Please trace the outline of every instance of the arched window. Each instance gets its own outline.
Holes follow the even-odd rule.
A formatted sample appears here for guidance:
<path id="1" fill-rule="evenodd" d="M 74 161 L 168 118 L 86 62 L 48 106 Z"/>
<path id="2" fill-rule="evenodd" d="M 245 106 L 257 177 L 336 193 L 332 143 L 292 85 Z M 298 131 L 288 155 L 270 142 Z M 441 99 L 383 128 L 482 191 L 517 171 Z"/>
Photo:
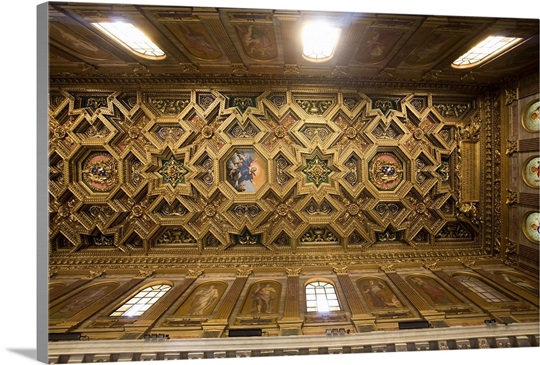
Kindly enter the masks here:
<path id="1" fill-rule="evenodd" d="M 497 290 L 481 280 L 467 275 L 458 275 L 454 278 L 465 286 L 481 297 L 488 302 L 492 303 L 501 302 L 512 301 L 512 300 Z"/>
<path id="2" fill-rule="evenodd" d="M 337 294 L 333 285 L 327 282 L 321 281 L 314 281 L 307 284 L 305 288 L 307 312 L 321 312 L 338 311 L 341 309 L 338 301 Z"/>
<path id="3" fill-rule="evenodd" d="M 163 284 L 161 285 L 156 285 L 144 288 L 126 302 L 111 314 L 112 317 L 129 317 L 140 316 L 162 297 L 171 287 L 170 285 Z"/>

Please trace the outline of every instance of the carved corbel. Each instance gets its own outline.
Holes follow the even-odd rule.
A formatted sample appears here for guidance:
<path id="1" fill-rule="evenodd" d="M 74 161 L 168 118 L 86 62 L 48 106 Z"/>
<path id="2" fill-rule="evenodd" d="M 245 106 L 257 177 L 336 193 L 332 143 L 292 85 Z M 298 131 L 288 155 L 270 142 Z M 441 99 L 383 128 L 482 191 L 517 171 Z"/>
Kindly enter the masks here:
<path id="1" fill-rule="evenodd" d="M 348 270 L 347 266 L 342 266 L 344 267 L 334 267 L 333 270 L 337 275 L 346 275 L 348 274 Z"/>
<path id="2" fill-rule="evenodd" d="M 103 271 L 92 271 L 92 269 L 86 277 L 88 279 L 94 279 L 99 277 L 105 274 L 105 272 Z"/>
<path id="3" fill-rule="evenodd" d="M 396 273 L 395 268 L 393 264 L 390 264 L 386 265 L 382 265 L 378 268 L 385 273 Z"/>
<path id="4" fill-rule="evenodd" d="M 385 68 L 379 72 L 379 77 L 383 78 L 387 78 L 390 79 L 394 78 L 394 75 L 395 69 L 393 69 Z"/>
<path id="5" fill-rule="evenodd" d="M 459 211 L 457 218 L 461 221 L 467 222 L 471 223 L 477 227 L 481 226 L 481 220 L 478 213 L 477 203 L 469 202 L 464 203 L 456 203 L 456 207 Z"/>
<path id="6" fill-rule="evenodd" d="M 474 117 L 470 119 L 472 120 L 467 124 L 466 125 L 459 128 L 459 132 L 460 136 L 463 140 L 472 141 L 478 141 L 480 137 L 481 123 L 481 119 L 477 116 Z"/>
<path id="7" fill-rule="evenodd" d="M 474 261 L 462 261 L 463 266 L 468 267 L 466 268 L 474 269 L 476 266 L 476 261 L 472 260 Z"/>
<path id="8" fill-rule="evenodd" d="M 518 97 L 517 96 L 517 89 L 513 88 L 509 88 L 505 89 L 505 96 L 506 94 L 505 101 L 506 105 L 509 105 L 516 101 Z"/>
<path id="9" fill-rule="evenodd" d="M 182 72 L 184 73 L 188 73 L 199 72 L 199 69 L 194 65 L 190 63 L 188 64 L 181 64 Z"/>
<path id="10" fill-rule="evenodd" d="M 134 277 L 140 279 L 144 279 L 149 277 L 153 275 L 155 272 L 152 270 L 139 270 L 139 273 Z"/>
<path id="11" fill-rule="evenodd" d="M 429 270 L 432 271 L 436 271 L 441 269 L 438 266 L 438 262 L 432 262 L 430 263 L 425 263 L 423 266 Z"/>
<path id="12" fill-rule="evenodd" d="M 284 67 L 284 74 L 299 74 L 299 69 L 298 65 L 294 64 L 286 64 Z"/>
<path id="13" fill-rule="evenodd" d="M 347 66 L 335 66 L 332 72 L 332 74 L 333 76 L 346 75 L 348 74 L 348 70 Z"/>
<path id="14" fill-rule="evenodd" d="M 515 141 L 507 140 L 506 153 L 506 155 L 510 155 L 509 156 L 518 151 L 518 141 Z"/>
<path id="15" fill-rule="evenodd" d="M 252 269 L 250 268 L 237 268 L 237 277 L 247 277 L 252 273 Z"/>
<path id="16" fill-rule="evenodd" d="M 299 268 L 286 268 L 286 273 L 288 277 L 298 277 L 300 275 L 301 269 Z"/>
<path id="17" fill-rule="evenodd" d="M 508 195 L 507 193 L 506 204 L 509 205 L 516 204 L 518 200 L 518 192 L 517 192 L 510 190 L 507 189 Z"/>
<path id="18" fill-rule="evenodd" d="M 136 73 L 149 72 L 149 68 L 144 65 L 140 64 L 133 65 L 132 69 L 133 73 Z"/>
<path id="19" fill-rule="evenodd" d="M 232 71 L 233 74 L 243 74 L 247 72 L 247 67 L 243 64 L 233 64 L 232 67 L 233 68 Z"/>
<path id="20" fill-rule="evenodd" d="M 187 278 L 195 279 L 204 273 L 204 270 L 200 269 L 189 269 L 187 274 L 186 277 Z"/>

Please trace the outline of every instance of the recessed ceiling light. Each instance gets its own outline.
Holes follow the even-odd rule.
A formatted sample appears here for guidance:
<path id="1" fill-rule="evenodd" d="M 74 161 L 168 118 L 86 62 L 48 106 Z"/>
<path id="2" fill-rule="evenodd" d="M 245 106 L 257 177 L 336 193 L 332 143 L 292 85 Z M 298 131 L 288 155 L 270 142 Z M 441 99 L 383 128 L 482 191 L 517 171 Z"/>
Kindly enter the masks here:
<path id="1" fill-rule="evenodd" d="M 161 59 L 165 58 L 165 53 L 142 32 L 131 23 L 119 22 L 102 22 L 98 23 L 92 23 L 92 25 L 134 53 L 145 58 L 152 59 Z"/>
<path id="2" fill-rule="evenodd" d="M 489 36 L 481 42 L 453 62 L 452 66 L 456 68 L 467 68 L 476 66 L 481 63 L 485 62 L 521 41 L 523 38 L 519 38 L 500 36 Z"/>
<path id="3" fill-rule="evenodd" d="M 303 52 L 303 56 L 308 60 L 314 62 L 321 62 L 329 60 L 333 55 L 340 33 L 340 29 L 323 22 L 313 22 L 305 25 L 302 32 Z"/>

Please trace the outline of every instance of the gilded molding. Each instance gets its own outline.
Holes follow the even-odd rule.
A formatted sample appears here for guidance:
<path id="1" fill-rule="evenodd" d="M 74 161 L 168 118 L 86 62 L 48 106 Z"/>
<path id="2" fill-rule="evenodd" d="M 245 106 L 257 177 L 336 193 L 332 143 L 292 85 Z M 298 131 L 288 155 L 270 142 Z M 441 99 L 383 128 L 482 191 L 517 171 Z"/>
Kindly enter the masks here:
<path id="1" fill-rule="evenodd" d="M 454 81 L 438 80 L 418 82 L 407 80 L 400 80 L 393 77 L 394 70 L 388 69 L 382 70 L 378 78 L 370 79 L 363 79 L 351 76 L 338 78 L 316 77 L 307 77 L 300 74 L 297 65 L 286 65 L 283 75 L 250 76 L 250 85 L 257 85 L 257 90 L 262 86 L 281 86 L 285 87 L 296 86 L 307 87 L 315 86 L 319 89 L 324 88 L 355 88 L 369 90 L 379 89 L 428 91 L 445 92 L 458 92 L 472 96 L 482 93 L 489 89 L 489 84 L 470 84 L 464 83 L 460 80 Z M 101 85 L 109 89 L 111 84 L 122 85 L 132 85 L 135 90 L 141 86 L 161 86 L 179 85 L 183 87 L 190 86 L 196 87 L 201 84 L 247 86 L 243 78 L 232 77 L 231 74 L 154 74 L 150 73 L 142 74 L 105 74 L 93 73 L 89 75 L 76 75 L 68 73 L 51 74 L 49 84 L 53 85 L 72 87 L 76 85 L 89 85 L 93 87 Z"/>

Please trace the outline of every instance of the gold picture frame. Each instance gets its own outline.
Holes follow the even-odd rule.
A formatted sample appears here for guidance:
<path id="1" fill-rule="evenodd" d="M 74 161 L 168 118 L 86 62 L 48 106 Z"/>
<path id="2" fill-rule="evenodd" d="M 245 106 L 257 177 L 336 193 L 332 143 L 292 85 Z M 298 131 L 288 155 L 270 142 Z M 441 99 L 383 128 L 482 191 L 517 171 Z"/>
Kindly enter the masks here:
<path id="1" fill-rule="evenodd" d="M 526 185 L 532 188 L 540 188 L 540 156 L 532 156 L 525 161 L 522 166 L 522 178 Z"/>
<path id="2" fill-rule="evenodd" d="M 529 211 L 523 216 L 522 225 L 522 230 L 526 238 L 530 241 L 536 243 L 540 243 L 540 211 Z"/>
<path id="3" fill-rule="evenodd" d="M 540 132 L 540 99 L 534 99 L 528 103 L 525 107 L 522 112 L 521 121 L 522 119 L 522 124 L 525 130 L 531 133 L 536 133 Z"/>

